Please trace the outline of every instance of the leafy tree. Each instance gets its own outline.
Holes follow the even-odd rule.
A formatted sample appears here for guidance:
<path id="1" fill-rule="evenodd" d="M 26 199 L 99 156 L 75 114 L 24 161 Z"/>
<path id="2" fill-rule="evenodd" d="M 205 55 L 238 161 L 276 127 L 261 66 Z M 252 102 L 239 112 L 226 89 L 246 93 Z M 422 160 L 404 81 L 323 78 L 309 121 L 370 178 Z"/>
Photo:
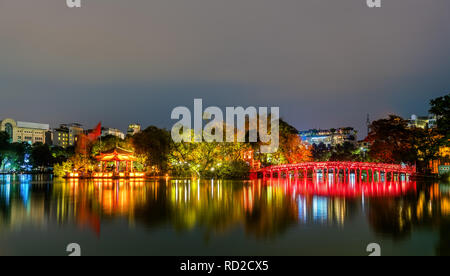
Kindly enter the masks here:
<path id="1" fill-rule="evenodd" d="M 45 168 L 52 167 L 54 163 L 54 159 L 50 150 L 49 146 L 41 143 L 37 143 L 33 145 L 31 152 L 31 161 L 34 167 L 44 170 Z"/>
<path id="2" fill-rule="evenodd" d="M 133 146 L 129 137 L 125 138 L 127 139 L 122 139 L 118 137 L 111 135 L 109 135 L 97 140 L 93 143 L 91 152 L 91 156 L 96 156 L 103 152 L 107 152 L 115 149 L 116 148 L 121 148 L 127 150 L 133 150 Z"/>
<path id="3" fill-rule="evenodd" d="M 249 171 L 249 165 L 243 161 L 243 153 L 252 149 L 249 143 L 222 143 L 216 142 L 206 143 L 208 142 L 197 143 L 193 143 L 194 135 L 192 135 L 192 142 L 172 143 L 169 157 L 169 161 L 173 174 L 178 175 L 192 175 L 197 177 L 218 178 L 235 178 L 239 175 L 243 177 L 247 176 Z M 194 134 L 193 129 L 190 133 Z"/>
<path id="4" fill-rule="evenodd" d="M 167 170 L 168 157 L 172 141 L 170 134 L 167 130 L 158 128 L 154 126 L 150 126 L 150 127 L 132 137 L 132 144 L 134 148 L 137 155 L 141 156 L 141 160 L 146 160 L 147 164 L 146 163 L 147 167 L 152 166 L 156 167 L 157 171 L 166 172 Z"/>
<path id="5" fill-rule="evenodd" d="M 323 162 L 325 161 L 329 161 L 331 157 L 331 151 L 324 143 L 320 143 L 319 145 L 314 144 L 312 147 L 312 156 L 315 161 Z"/>
<path id="6" fill-rule="evenodd" d="M 414 163 L 417 159 L 417 153 L 414 149 L 414 134 L 407 128 L 408 122 L 397 115 L 390 115 L 389 118 L 375 121 L 371 124 L 371 131 L 367 139 L 371 144 L 371 149 L 369 153 L 371 157 L 374 160 L 381 162 L 392 163 L 403 163 L 401 162 Z"/>
<path id="7" fill-rule="evenodd" d="M 307 162 L 312 160 L 312 155 L 311 150 L 307 148 L 305 144 L 302 141 L 299 136 L 299 132 L 296 128 L 284 121 L 285 120 L 279 119 L 279 147 L 277 152 L 268 154 L 258 154 L 257 158 L 264 166 L 294 163 Z M 251 145 L 255 150 L 257 153 L 262 143 L 255 143 Z"/>
<path id="8" fill-rule="evenodd" d="M 441 97 L 435 99 L 430 102 L 431 107 L 429 112 L 437 116 L 438 118 L 437 122 L 438 128 L 439 133 L 443 136 L 441 140 L 442 145 L 450 146 L 450 94 L 445 96 Z"/>
<path id="9" fill-rule="evenodd" d="M 423 129 L 417 128 L 411 130 L 413 139 L 414 151 L 417 152 L 417 159 L 424 161 L 426 165 L 431 160 L 435 160 L 439 158 L 439 150 L 441 146 L 444 135 L 441 135 L 438 130 L 428 129 Z"/>
<path id="10" fill-rule="evenodd" d="M 293 164 L 297 163 L 308 162 L 312 160 L 312 153 L 302 141 L 298 134 L 290 134 L 286 136 L 286 138 L 282 140 L 280 147 L 281 147 L 281 151 L 287 163 Z"/>
<path id="11" fill-rule="evenodd" d="M 30 145 L 26 143 L 9 143 L 9 135 L 4 132 L 0 132 L 0 171 L 20 171 L 25 164 L 25 160 L 26 154 L 30 152 Z"/>
<path id="12" fill-rule="evenodd" d="M 72 172 L 73 170 L 73 165 L 72 161 L 68 160 L 68 161 L 63 162 L 60 164 L 58 164 L 54 165 L 54 169 L 53 171 L 55 176 L 58 177 L 63 177 L 68 173 Z"/>
<path id="13" fill-rule="evenodd" d="M 61 148 L 63 147 L 51 147 L 51 153 L 55 164 L 62 164 L 62 163 L 67 161 L 70 158 L 75 155 L 75 147 L 71 146 L 73 147 Z"/>
<path id="14" fill-rule="evenodd" d="M 0 132 L 0 171 L 3 167 L 3 164 L 9 150 L 10 145 L 9 142 L 9 135 L 5 132 Z"/>
<path id="15" fill-rule="evenodd" d="M 357 153 L 357 149 L 355 145 L 351 143 L 347 142 L 343 143 L 345 144 L 340 144 L 335 147 L 332 151 L 329 161 L 354 161 L 359 158 L 358 157 L 356 153 Z"/>

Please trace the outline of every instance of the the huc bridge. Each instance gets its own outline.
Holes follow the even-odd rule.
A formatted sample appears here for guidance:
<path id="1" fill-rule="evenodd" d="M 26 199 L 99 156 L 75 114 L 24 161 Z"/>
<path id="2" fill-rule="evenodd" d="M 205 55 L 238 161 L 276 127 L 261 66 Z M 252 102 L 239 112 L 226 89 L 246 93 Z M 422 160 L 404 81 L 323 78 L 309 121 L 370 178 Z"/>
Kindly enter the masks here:
<path id="1" fill-rule="evenodd" d="M 416 173 L 416 167 L 403 165 L 374 163 L 356 162 L 306 162 L 308 163 L 291 164 L 279 165 L 267 167 L 252 171 L 251 176 L 253 178 L 262 177 L 264 178 L 269 177 L 271 178 L 276 177 L 280 178 L 284 175 L 287 177 L 307 177 L 311 174 L 314 176 L 320 174 L 325 177 L 331 175 L 338 177 L 342 176 L 347 179 L 354 175 L 356 180 L 362 181 L 365 174 L 367 181 L 380 181 L 384 179 L 385 182 L 389 178 L 392 180 L 401 180 L 403 175 L 405 180 Z"/>

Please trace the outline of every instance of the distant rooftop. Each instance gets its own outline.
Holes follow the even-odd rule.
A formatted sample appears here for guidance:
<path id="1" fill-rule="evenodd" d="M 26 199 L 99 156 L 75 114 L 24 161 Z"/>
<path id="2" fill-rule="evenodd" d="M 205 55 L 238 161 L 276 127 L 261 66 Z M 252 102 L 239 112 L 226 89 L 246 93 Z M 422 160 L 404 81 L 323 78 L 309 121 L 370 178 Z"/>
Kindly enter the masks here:
<path id="1" fill-rule="evenodd" d="M 26 122 L 17 121 L 17 127 L 22 128 L 39 129 L 44 130 L 48 130 L 50 129 L 50 125 L 48 124 L 42 124 L 38 123 Z"/>

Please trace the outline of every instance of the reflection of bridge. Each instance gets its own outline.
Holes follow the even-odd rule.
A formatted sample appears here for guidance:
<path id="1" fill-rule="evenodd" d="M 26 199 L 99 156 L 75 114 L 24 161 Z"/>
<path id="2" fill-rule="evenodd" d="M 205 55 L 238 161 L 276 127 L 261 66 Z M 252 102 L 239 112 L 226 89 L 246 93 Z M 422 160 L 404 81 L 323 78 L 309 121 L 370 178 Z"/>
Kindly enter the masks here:
<path id="1" fill-rule="evenodd" d="M 324 176 L 332 175 L 339 178 L 342 174 L 345 180 L 354 174 L 357 180 L 362 180 L 364 172 L 365 172 L 367 180 L 371 180 L 374 181 L 376 177 L 381 181 L 383 174 L 385 182 L 389 175 L 391 180 L 395 180 L 396 176 L 400 179 L 403 174 L 407 178 L 416 173 L 416 166 L 410 166 L 391 164 L 370 163 L 358 162 L 308 162 L 306 163 L 278 165 L 263 168 L 253 172 L 252 173 L 254 179 L 258 174 L 262 174 L 264 178 L 268 176 L 273 178 L 275 174 L 279 179 L 284 174 L 289 177 L 293 172 L 293 177 L 297 177 L 301 174 L 303 177 L 307 177 L 311 172 L 313 176 L 320 173 Z"/>
<path id="2" fill-rule="evenodd" d="M 264 183 L 275 190 L 280 189 L 287 191 L 297 196 L 310 196 L 333 197 L 341 197 L 354 198 L 363 196 L 368 197 L 392 197 L 404 195 L 407 193 L 417 191 L 416 182 L 412 181 L 406 182 L 407 181 L 367 182 L 345 181 L 321 181 L 314 178 L 293 179 L 289 178 L 275 178 L 273 179 L 268 179 Z"/>

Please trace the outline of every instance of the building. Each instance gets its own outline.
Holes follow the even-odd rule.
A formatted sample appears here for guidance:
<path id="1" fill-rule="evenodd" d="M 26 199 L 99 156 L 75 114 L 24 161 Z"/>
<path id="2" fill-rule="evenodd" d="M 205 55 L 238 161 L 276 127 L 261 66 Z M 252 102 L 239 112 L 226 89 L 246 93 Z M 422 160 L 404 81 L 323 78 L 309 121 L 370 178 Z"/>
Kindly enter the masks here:
<path id="1" fill-rule="evenodd" d="M 412 118 L 408 120 L 408 127 L 411 128 L 420 128 L 424 129 L 426 128 L 430 129 L 438 127 L 437 126 L 437 118 L 435 115 L 423 116 L 412 115 L 411 117 Z"/>
<path id="2" fill-rule="evenodd" d="M 3 131 L 9 134 L 11 144 L 12 143 L 21 143 L 23 142 L 31 144 L 40 143 L 46 144 L 46 140 L 47 132 L 49 132 L 50 128 L 49 124 L 34 123 L 28 122 L 15 121 L 15 120 L 8 118 L 0 121 L 0 131 Z"/>
<path id="3" fill-rule="evenodd" d="M 349 143 L 356 144 L 357 142 L 357 131 L 353 128 L 349 127 L 347 128 L 334 129 L 326 130 L 320 130 L 314 129 L 305 131 L 301 131 L 299 134 L 302 140 L 306 143 L 310 145 L 318 145 L 323 144 L 328 147 L 334 147 L 338 145 L 341 145 L 347 142 Z"/>
<path id="4" fill-rule="evenodd" d="M 128 135 L 132 136 L 136 134 L 141 132 L 141 125 L 137 124 L 131 124 L 128 126 L 127 135 Z"/>
<path id="5" fill-rule="evenodd" d="M 63 124 L 58 128 L 53 130 L 53 145 L 61 147 L 66 148 L 66 147 L 75 146 L 77 142 L 80 135 L 84 133 L 84 130 L 81 124 L 75 123 L 71 124 Z"/>
<path id="6" fill-rule="evenodd" d="M 101 136 L 103 137 L 108 136 L 115 136 L 121 139 L 125 139 L 125 134 L 121 131 L 119 129 L 111 128 L 102 128 Z"/>

